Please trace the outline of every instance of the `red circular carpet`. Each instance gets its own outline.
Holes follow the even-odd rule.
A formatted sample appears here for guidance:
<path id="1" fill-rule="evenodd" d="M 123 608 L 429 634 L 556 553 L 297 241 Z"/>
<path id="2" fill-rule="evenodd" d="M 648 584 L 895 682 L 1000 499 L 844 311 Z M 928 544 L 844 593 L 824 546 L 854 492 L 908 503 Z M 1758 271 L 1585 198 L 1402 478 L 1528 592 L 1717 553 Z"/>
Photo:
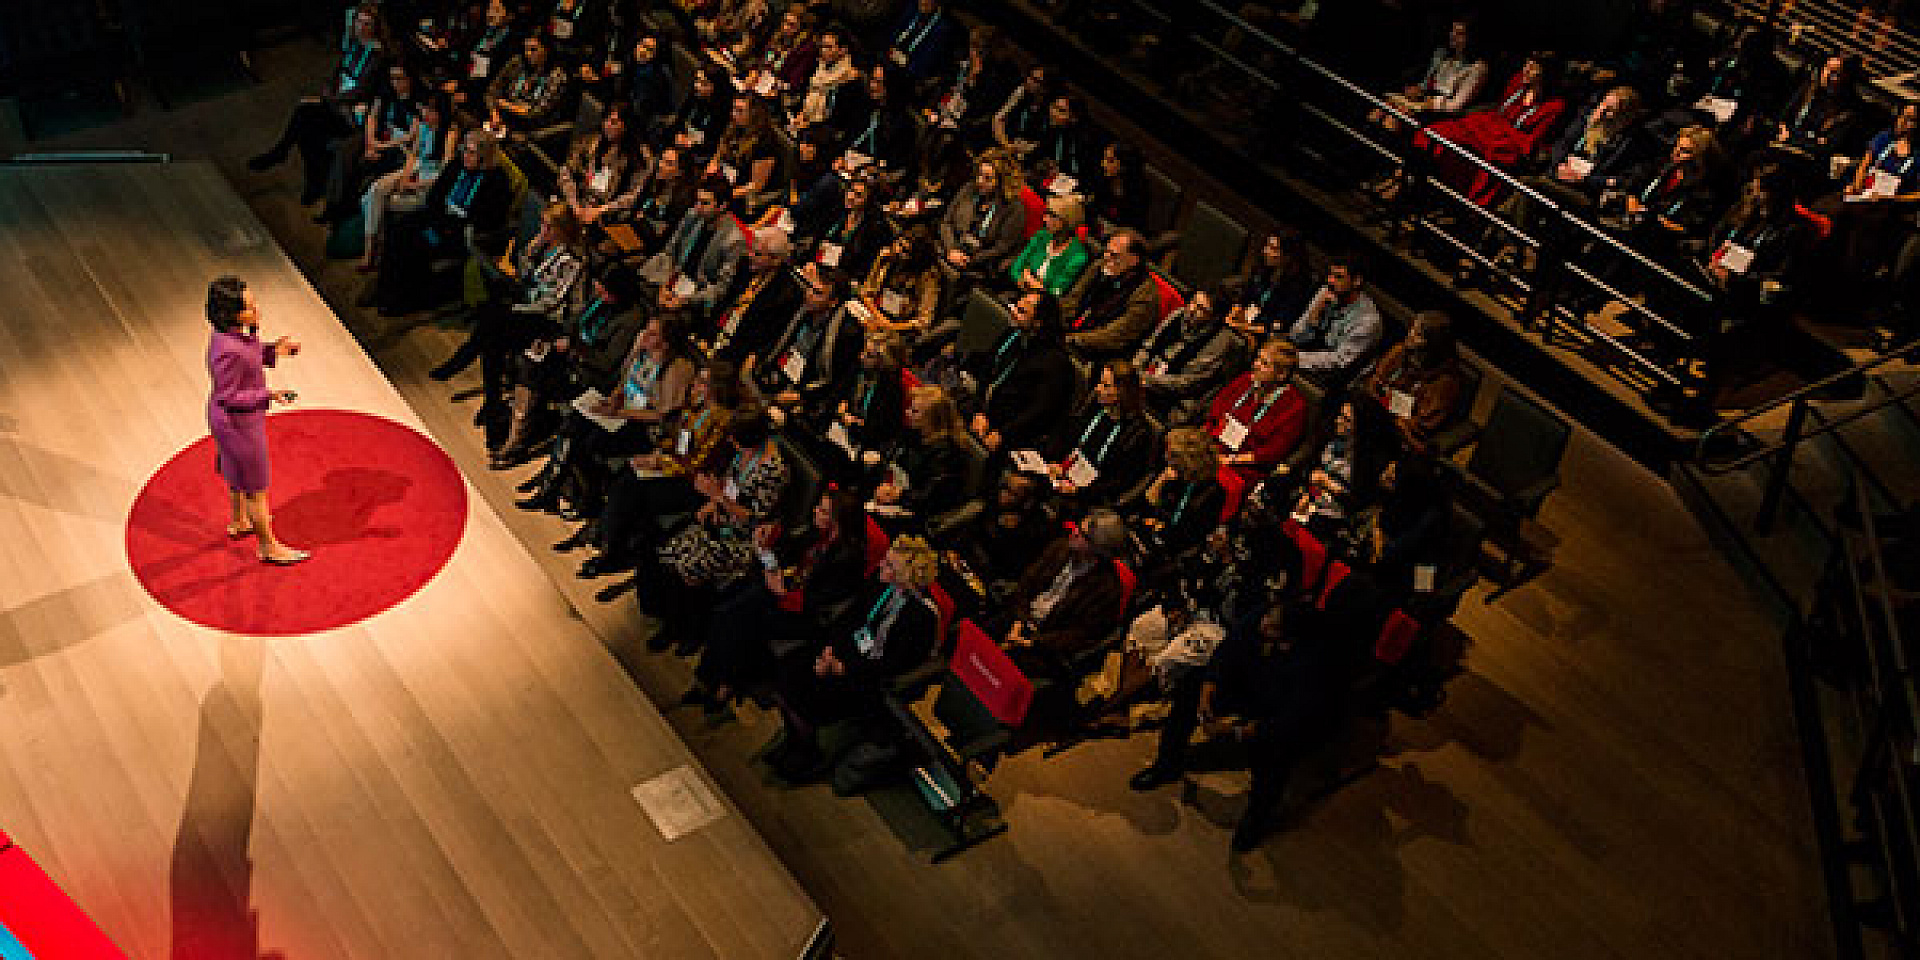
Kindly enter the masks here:
<path id="1" fill-rule="evenodd" d="M 132 506 L 125 540 L 133 573 L 156 600 L 190 622 L 249 636 L 306 634 L 353 624 L 405 600 L 439 572 L 459 543 L 467 519 L 467 489 L 455 464 L 432 440 L 405 426 L 379 417 L 337 410 L 301 410 L 270 415 L 266 423 L 273 468 L 270 496 L 276 531 L 283 541 L 314 554 L 306 563 L 283 568 L 259 562 L 255 539 L 226 539 L 227 491 L 216 469 L 213 439 L 205 437 L 174 456 L 149 479 Z"/>

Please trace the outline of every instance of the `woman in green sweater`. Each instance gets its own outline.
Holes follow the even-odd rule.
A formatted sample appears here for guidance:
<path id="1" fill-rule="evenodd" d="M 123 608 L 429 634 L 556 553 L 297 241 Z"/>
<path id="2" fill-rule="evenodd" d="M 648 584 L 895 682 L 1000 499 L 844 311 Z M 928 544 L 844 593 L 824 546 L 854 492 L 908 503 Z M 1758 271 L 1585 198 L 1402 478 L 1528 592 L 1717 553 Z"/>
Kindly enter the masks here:
<path id="1" fill-rule="evenodd" d="M 1048 209 L 1041 228 L 1032 235 L 1022 251 L 1011 264 L 1010 275 L 1019 288 L 1026 291 L 1043 291 L 1059 297 L 1070 287 L 1090 262 L 1090 252 L 1078 236 L 1083 217 L 1083 208 L 1078 200 L 1069 196 L 1053 196 L 1048 201 Z"/>

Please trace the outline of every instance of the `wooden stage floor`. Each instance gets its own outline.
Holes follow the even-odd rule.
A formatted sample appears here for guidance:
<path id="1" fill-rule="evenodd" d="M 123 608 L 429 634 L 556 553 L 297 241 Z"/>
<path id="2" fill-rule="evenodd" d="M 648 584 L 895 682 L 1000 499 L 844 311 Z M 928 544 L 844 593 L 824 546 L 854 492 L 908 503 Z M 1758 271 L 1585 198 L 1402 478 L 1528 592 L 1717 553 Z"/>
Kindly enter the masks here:
<path id="1" fill-rule="evenodd" d="M 159 607 L 133 578 L 122 545 L 129 503 L 153 469 L 205 433 L 205 283 L 223 272 L 249 279 L 271 334 L 292 334 L 307 349 L 274 379 L 301 392 L 301 406 L 371 412 L 423 429 L 420 420 L 211 164 L 0 168 L 0 823 L 131 956 L 201 960 L 454 957 L 795 957 L 820 917 L 816 906 L 728 800 L 719 819 L 669 844 L 629 792 L 635 784 L 697 761 L 481 496 L 471 496 L 465 539 L 442 573 L 404 604 L 357 625 L 315 635 L 264 640 L 204 630 Z M 209 476 L 209 531 L 222 523 L 218 482 Z"/>

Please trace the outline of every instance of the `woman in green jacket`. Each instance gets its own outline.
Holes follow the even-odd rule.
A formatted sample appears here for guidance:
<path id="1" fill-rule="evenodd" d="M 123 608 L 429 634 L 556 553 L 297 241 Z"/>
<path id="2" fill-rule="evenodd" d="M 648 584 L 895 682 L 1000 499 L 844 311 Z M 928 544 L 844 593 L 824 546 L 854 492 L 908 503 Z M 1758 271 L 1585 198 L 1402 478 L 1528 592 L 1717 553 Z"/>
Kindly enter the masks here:
<path id="1" fill-rule="evenodd" d="M 1050 197 L 1041 229 L 1035 232 L 1010 266 L 1010 275 L 1019 288 L 1026 291 L 1042 291 L 1058 296 L 1070 288 L 1089 263 L 1091 254 L 1078 235 L 1083 218 L 1083 208 L 1078 200 L 1069 196 Z"/>

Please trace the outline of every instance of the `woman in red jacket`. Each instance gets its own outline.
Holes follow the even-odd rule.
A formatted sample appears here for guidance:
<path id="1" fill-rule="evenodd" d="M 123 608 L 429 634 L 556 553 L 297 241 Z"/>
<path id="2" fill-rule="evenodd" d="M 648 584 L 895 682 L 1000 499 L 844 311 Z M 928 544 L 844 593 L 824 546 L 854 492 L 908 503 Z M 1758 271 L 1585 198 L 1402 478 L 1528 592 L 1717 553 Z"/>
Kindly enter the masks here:
<path id="1" fill-rule="evenodd" d="M 1303 436 L 1307 414 L 1305 398 L 1293 381 L 1299 353 L 1290 341 L 1277 338 L 1264 343 L 1248 371 L 1232 380 L 1216 395 L 1205 423 L 1206 430 L 1222 450 L 1222 462 L 1243 475 L 1252 484 L 1292 453 Z"/>
<path id="2" fill-rule="evenodd" d="M 1557 92 L 1555 61 L 1549 53 L 1533 53 L 1507 83 L 1497 107 L 1476 111 L 1460 118 L 1437 122 L 1415 137 L 1415 146 L 1435 153 L 1437 175 L 1450 184 L 1463 187 L 1474 200 L 1483 205 L 1490 204 L 1500 192 L 1495 177 L 1433 141 L 1432 137 L 1444 138 L 1498 168 L 1511 171 L 1550 138 L 1567 106 Z"/>

